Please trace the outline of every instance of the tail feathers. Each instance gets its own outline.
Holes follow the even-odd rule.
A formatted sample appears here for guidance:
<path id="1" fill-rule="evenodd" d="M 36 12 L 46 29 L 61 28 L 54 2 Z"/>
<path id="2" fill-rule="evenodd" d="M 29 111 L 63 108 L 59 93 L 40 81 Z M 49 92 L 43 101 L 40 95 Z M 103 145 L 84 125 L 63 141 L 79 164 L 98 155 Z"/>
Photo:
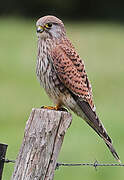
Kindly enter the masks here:
<path id="1" fill-rule="evenodd" d="M 120 161 L 119 157 L 114 148 L 112 144 L 112 140 L 111 139 L 108 135 L 107 132 L 102 123 L 99 119 L 96 114 L 91 108 L 88 102 L 87 102 L 82 99 L 81 99 L 77 96 L 72 93 L 72 96 L 75 100 L 81 109 L 83 113 L 84 114 L 80 115 L 81 117 L 85 119 L 85 120 L 97 133 L 105 142 L 112 154 L 117 161 L 120 162 Z"/>
<path id="2" fill-rule="evenodd" d="M 121 163 L 120 159 L 112 144 L 112 143 L 107 140 L 103 137 L 102 137 L 110 151 L 116 160 L 120 163 Z"/>
<path id="3" fill-rule="evenodd" d="M 91 123 L 87 122 L 89 121 L 86 121 L 97 133 L 104 141 L 107 146 L 114 157 L 119 163 L 121 163 L 120 159 L 118 155 L 113 146 L 111 138 L 109 137 L 104 127 L 105 126 L 101 126 L 102 131 L 103 130 L 102 134 L 100 130 L 99 132 L 99 127 L 97 130 L 97 126 L 96 128 L 93 124 L 91 126 Z"/>

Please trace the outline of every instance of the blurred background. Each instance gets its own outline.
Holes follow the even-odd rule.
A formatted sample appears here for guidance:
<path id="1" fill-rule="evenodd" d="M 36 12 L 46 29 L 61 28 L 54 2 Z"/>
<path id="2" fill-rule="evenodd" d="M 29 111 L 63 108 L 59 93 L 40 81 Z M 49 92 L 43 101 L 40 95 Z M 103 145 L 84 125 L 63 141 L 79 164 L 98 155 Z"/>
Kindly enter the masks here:
<path id="1" fill-rule="evenodd" d="M 97 112 L 104 125 L 108 131 L 114 142 L 114 145 L 123 164 L 124 161 L 124 122 L 123 118 L 124 84 L 124 12 L 124 5 L 123 1 L 111 1 L 113 0 L 106 1 L 90 0 L 86 1 L 60 0 L 37 0 L 33 1 L 17 0 L 5 1 L 1 1 L 0 10 L 0 103 L 0 143 L 4 143 L 8 144 L 8 149 L 6 157 L 10 159 L 16 159 L 23 138 L 25 125 L 28 118 L 33 107 L 37 108 L 46 105 L 52 105 L 52 102 L 48 98 L 44 91 L 40 86 L 35 74 L 36 59 L 37 53 L 37 41 L 35 24 L 37 19 L 42 16 L 50 14 L 57 16 L 64 21 L 68 37 L 70 39 L 80 55 L 85 62 L 87 72 L 92 85 L 95 103 L 97 108 Z M 59 162 L 66 162 L 71 163 L 82 162 L 93 162 L 96 160 L 102 163 L 115 163 L 115 161 L 103 142 L 86 124 L 83 120 L 73 114 L 73 122 L 66 135 L 64 141 L 59 157 Z M 68 179 L 75 180 L 75 179 L 98 180 L 111 179 L 116 180 L 120 180 L 124 178 L 124 171 L 123 167 L 105 167 L 99 168 L 97 172 L 91 167 L 62 167 L 55 172 L 55 180 Z M 6 164 L 4 169 L 3 180 L 9 180 L 13 171 L 14 164 Z"/>

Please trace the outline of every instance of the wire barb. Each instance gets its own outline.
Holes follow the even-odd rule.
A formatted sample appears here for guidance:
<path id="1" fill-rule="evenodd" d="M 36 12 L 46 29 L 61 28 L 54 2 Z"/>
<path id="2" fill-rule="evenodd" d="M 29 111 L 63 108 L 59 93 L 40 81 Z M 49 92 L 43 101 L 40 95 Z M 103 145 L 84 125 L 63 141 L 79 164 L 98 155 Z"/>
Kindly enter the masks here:
<path id="1" fill-rule="evenodd" d="M 60 166 L 93 166 L 97 171 L 97 167 L 99 166 L 106 167 L 104 166 L 113 167 L 123 167 L 124 165 L 124 164 L 112 164 L 114 163 L 110 164 L 99 164 L 97 160 L 93 163 L 58 163 L 56 164 L 56 168 L 54 169 L 59 169 Z"/>

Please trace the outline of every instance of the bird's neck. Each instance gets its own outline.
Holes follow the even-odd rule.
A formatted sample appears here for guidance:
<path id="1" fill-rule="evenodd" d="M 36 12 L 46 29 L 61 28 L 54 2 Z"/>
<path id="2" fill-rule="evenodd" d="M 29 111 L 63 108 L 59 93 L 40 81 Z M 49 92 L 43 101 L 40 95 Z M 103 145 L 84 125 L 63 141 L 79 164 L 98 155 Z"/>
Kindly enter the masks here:
<path id="1" fill-rule="evenodd" d="M 38 41 L 38 56 L 42 56 L 44 54 L 49 55 L 52 49 L 53 49 L 58 45 L 62 43 L 63 39 L 57 39 L 43 38 L 44 39 L 39 38 Z"/>

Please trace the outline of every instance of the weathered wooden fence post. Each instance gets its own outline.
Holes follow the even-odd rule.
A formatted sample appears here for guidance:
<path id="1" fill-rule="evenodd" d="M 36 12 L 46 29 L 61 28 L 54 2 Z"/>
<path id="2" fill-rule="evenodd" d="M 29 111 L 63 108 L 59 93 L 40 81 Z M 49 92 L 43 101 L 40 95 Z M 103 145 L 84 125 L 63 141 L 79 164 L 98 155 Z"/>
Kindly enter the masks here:
<path id="1" fill-rule="evenodd" d="M 67 112 L 62 111 L 58 111 L 43 109 L 33 109 L 27 122 L 25 130 L 23 142 L 18 156 L 16 162 L 14 170 L 12 177 L 12 180 L 52 180 L 54 176 L 54 172 L 58 155 L 61 148 L 64 136 L 67 129 L 70 125 L 72 120 L 71 114 Z"/>

